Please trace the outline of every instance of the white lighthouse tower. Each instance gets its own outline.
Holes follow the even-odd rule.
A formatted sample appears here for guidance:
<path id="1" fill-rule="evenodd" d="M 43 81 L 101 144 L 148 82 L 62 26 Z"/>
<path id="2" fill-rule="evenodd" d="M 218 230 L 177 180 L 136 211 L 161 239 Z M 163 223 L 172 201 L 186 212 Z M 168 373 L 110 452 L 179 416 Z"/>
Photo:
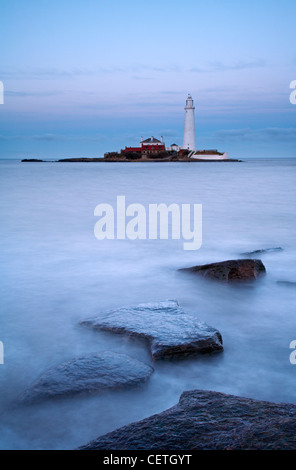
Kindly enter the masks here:
<path id="1" fill-rule="evenodd" d="M 185 112 L 184 132 L 183 141 L 183 149 L 187 149 L 192 151 L 196 150 L 195 133 L 195 119 L 194 112 L 195 108 L 194 105 L 193 100 L 190 94 L 188 94 L 188 97 L 186 101 Z"/>

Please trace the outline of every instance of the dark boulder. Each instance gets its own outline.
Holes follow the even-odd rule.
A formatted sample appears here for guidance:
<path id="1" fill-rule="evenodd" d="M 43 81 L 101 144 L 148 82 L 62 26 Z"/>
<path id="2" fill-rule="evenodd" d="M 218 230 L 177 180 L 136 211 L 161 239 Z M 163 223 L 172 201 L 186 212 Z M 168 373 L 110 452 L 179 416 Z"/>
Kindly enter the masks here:
<path id="1" fill-rule="evenodd" d="M 243 281 L 254 280 L 266 273 L 266 269 L 261 260 L 253 259 L 240 259 L 236 260 L 231 260 L 202 265 L 192 266 L 194 267 L 180 269 L 180 271 L 187 271 L 204 277 L 205 278 L 228 282 L 237 281 Z"/>
<path id="2" fill-rule="evenodd" d="M 82 321 L 81 324 L 95 329 L 108 331 L 116 333 L 122 333 L 147 339 L 149 343 L 153 359 L 162 359 L 176 357 L 183 357 L 192 354 L 219 351 L 223 349 L 221 335 L 219 331 L 196 318 L 195 315 L 187 313 L 179 306 L 177 301 L 169 301 L 141 304 L 131 307 L 124 307 L 103 313 L 99 316 Z"/>
<path id="3" fill-rule="evenodd" d="M 107 351 L 99 354 L 95 354 L 85 357 L 77 358 L 61 364 L 44 372 L 39 379 L 26 390 L 20 401 L 27 404 L 51 398 L 71 396 L 82 392 L 89 393 L 94 393 L 109 389 L 116 389 L 136 385 L 147 380 L 153 371 L 153 368 L 137 360 L 125 355 Z"/>
<path id="4" fill-rule="evenodd" d="M 296 406 L 292 404 L 281 404 L 228 395 L 222 393 L 207 391 L 196 390 L 182 393 L 178 404 L 167 410 L 138 422 L 133 423 L 102 436 L 78 449 L 83 450 L 172 450 L 176 451 L 193 450 L 296 450 Z"/>

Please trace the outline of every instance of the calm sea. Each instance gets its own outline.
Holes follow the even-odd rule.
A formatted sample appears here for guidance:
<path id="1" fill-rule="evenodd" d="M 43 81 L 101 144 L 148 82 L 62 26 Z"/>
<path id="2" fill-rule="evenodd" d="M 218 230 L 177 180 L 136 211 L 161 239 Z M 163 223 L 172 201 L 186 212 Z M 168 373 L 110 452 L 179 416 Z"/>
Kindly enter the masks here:
<path id="1" fill-rule="evenodd" d="M 296 403 L 296 366 L 290 363 L 290 342 L 296 338 L 296 287 L 276 281 L 296 281 L 296 160 L 278 159 L 247 159 L 237 163 L 26 163 L 4 160 L 0 162 L 1 250 L 1 320 L 0 339 L 4 346 L 4 364 L 0 364 L 0 410 L 1 416 L 0 443 L 1 449 L 72 449 L 121 426 L 162 411 L 175 404 L 184 390 L 205 389 L 271 401 Z M 148 382 L 140 388 L 48 402 L 28 407 L 15 407 L 15 403 L 24 390 L 47 369 L 72 358 L 106 350 L 122 352 L 152 365 L 146 343 L 127 337 L 92 331 L 80 326 L 79 321 L 110 309 L 139 303 L 176 299 L 182 307 L 221 332 L 224 342 L 224 351 L 218 354 L 170 362 L 153 363 L 155 370 Z M 99 203 L 108 203 L 115 207 L 117 195 L 124 195 L 127 204 L 138 203 L 146 207 L 150 204 L 203 204 L 203 241 L 198 251 L 184 251 L 183 240 L 97 240 L 94 235 L 95 218 L 94 209 Z M 242 287 L 216 284 L 180 274 L 178 268 L 216 261 L 239 258 L 243 252 L 282 246 L 283 250 L 259 255 L 268 271 L 265 278 L 251 286 Z"/>

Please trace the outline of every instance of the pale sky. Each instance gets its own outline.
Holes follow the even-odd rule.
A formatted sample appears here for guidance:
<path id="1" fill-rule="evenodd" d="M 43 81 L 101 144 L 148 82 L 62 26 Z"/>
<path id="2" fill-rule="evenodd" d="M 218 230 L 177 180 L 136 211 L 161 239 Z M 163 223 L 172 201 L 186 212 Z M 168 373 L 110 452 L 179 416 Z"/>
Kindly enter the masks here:
<path id="1" fill-rule="evenodd" d="M 161 0 L 137 1 L 107 0 L 1 0 L 0 7 L 1 28 L 0 35 L 0 79 L 4 85 L 4 104 L 0 106 L 0 158 L 24 158 L 28 157 L 57 158 L 86 156 L 93 157 L 139 143 L 141 137 L 163 136 L 166 144 L 182 144 L 185 101 L 188 93 L 192 94 L 196 108 L 196 139 L 198 148 L 216 148 L 221 151 L 228 151 L 232 157 L 296 156 L 296 106 L 289 102 L 290 82 L 296 79 L 295 20 L 296 6 L 294 1 L 262 0 L 253 1 L 213 0 L 202 1 L 192 0 L 175 1 Z"/>

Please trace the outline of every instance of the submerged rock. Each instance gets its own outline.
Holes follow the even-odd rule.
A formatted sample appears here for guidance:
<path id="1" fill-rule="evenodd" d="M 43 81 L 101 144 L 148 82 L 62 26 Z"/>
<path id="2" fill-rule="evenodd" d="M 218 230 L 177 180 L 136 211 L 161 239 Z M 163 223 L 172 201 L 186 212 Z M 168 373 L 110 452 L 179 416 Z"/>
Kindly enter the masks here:
<path id="1" fill-rule="evenodd" d="M 21 162 L 44 162 L 44 160 L 38 159 L 25 159 L 21 160 Z"/>
<path id="2" fill-rule="evenodd" d="M 255 259 L 239 259 L 237 260 L 230 260 L 208 264 L 195 266 L 188 268 L 183 268 L 179 271 L 188 271 L 202 276 L 206 278 L 227 282 L 236 281 L 254 280 L 267 272 L 261 260 Z"/>
<path id="3" fill-rule="evenodd" d="M 296 281 L 290 281 L 280 280 L 282 281 L 277 281 L 278 284 L 283 285 L 290 287 L 292 287 L 296 288 Z"/>
<path id="4" fill-rule="evenodd" d="M 281 247 L 276 247 L 274 248 L 260 249 L 249 252 L 248 252 L 241 253 L 241 255 L 246 256 L 250 256 L 255 255 L 255 256 L 259 254 L 264 254 L 272 252 L 276 252 L 283 251 L 283 248 Z"/>
<path id="5" fill-rule="evenodd" d="M 126 355 L 107 351 L 102 353 L 79 358 L 68 361 L 46 371 L 24 394 L 21 398 L 21 403 L 31 403 L 47 399 L 65 396 L 70 396 L 84 392 L 90 393 L 99 392 L 108 389 L 116 389 L 124 387 L 136 385 L 147 380 L 153 371 L 153 368 L 141 362 Z"/>
<path id="6" fill-rule="evenodd" d="M 138 422 L 130 424 L 107 434 L 79 448 L 81 450 L 175 450 L 281 450 L 296 450 L 296 444 L 295 436 L 296 430 L 296 406 L 291 404 L 280 404 L 233 396 L 216 392 L 195 390 L 182 393 L 178 404 L 167 410 Z"/>
<path id="7" fill-rule="evenodd" d="M 81 324 L 95 329 L 110 331 L 116 333 L 125 333 L 147 339 L 149 341 L 153 359 L 166 358 L 181 356 L 197 353 L 207 353 L 215 351 L 219 351 L 223 349 L 221 335 L 219 331 L 203 322 L 199 321 L 194 315 L 186 313 L 178 304 L 175 300 L 160 302 L 140 304 L 133 307 L 125 307 L 106 312 L 96 317 L 82 321 Z"/>

